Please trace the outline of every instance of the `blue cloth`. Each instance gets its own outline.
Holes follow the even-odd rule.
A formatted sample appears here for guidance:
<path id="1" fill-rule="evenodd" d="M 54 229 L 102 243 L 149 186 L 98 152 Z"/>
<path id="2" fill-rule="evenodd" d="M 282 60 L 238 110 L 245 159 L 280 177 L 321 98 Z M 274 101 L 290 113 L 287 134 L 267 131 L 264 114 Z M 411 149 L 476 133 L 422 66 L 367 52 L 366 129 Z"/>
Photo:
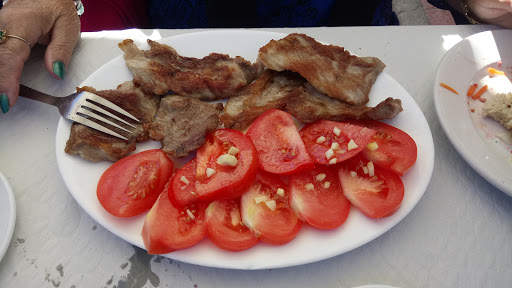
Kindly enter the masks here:
<path id="1" fill-rule="evenodd" d="M 324 0 L 320 1 L 310 0 L 231 0 L 218 1 L 208 0 L 149 0 L 149 13 L 153 26 L 157 28 L 178 28 L 257 27 L 307 27 L 332 26 L 398 25 L 398 19 L 392 10 L 391 5 L 392 0 L 358 0 L 354 1 L 338 0 Z"/>

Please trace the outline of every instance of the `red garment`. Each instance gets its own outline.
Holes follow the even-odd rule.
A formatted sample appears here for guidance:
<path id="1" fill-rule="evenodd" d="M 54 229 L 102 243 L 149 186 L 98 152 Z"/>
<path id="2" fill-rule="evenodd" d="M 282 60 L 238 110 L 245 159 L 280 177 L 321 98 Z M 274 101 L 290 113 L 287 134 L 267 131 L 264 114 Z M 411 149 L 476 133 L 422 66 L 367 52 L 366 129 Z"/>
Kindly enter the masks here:
<path id="1" fill-rule="evenodd" d="M 148 15 L 147 0 L 82 0 L 84 7 L 84 13 L 81 18 L 81 32 L 89 32 L 105 30 L 118 30 L 132 28 L 150 28 L 150 23 Z"/>

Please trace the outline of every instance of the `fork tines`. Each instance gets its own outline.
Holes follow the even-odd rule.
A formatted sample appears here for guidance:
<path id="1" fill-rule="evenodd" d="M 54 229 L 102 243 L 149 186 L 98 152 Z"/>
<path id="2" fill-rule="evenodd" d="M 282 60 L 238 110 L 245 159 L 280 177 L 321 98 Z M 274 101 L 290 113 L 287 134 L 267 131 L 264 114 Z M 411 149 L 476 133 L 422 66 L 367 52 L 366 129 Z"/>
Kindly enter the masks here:
<path id="1" fill-rule="evenodd" d="M 122 139 L 124 140 L 128 140 L 126 137 L 108 128 L 100 123 L 102 122 L 117 128 L 131 134 L 131 131 L 116 123 L 113 121 L 117 121 L 133 128 L 135 128 L 135 126 L 96 104 L 99 104 L 111 110 L 127 117 L 139 123 L 138 119 L 117 105 L 99 96 L 89 92 L 84 91 L 80 93 L 86 94 L 78 98 L 80 103 L 77 103 L 78 108 L 74 114 L 75 115 L 70 115 L 73 121 L 77 122 L 89 127 Z"/>

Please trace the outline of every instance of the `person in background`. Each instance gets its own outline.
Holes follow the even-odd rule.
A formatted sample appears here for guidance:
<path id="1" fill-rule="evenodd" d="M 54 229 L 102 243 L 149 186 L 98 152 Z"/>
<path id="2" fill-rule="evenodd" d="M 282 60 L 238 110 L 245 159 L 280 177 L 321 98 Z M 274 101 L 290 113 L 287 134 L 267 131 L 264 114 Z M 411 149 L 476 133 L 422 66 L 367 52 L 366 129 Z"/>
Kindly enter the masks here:
<path id="1" fill-rule="evenodd" d="M 64 79 L 66 68 L 71 58 L 73 50 L 80 36 L 80 31 L 91 31 L 133 28 L 172 28 L 285 27 L 343 26 L 386 25 L 398 25 L 398 20 L 391 7 L 392 0 L 361 0 L 357 1 L 337 0 L 316 1 L 312 0 L 183 0 L 83 0 L 83 4 L 78 0 L 4 0 L 0 13 L 0 110 L 5 114 L 16 103 L 19 91 L 19 82 L 25 61 L 29 58 L 31 48 L 36 44 L 47 45 L 44 62 L 48 72 L 57 79 Z M 469 0 L 469 8 L 476 18 L 491 24 L 510 25 L 511 0 Z M 87 11 L 80 21 L 79 15 Z M 479 5 L 484 2 L 489 4 Z"/>
<path id="2" fill-rule="evenodd" d="M 429 3 L 437 7 L 437 8 L 450 11 L 454 19 L 456 24 L 492 24 L 501 26 L 507 28 L 512 29 L 512 0 L 428 0 Z"/>
<path id="3" fill-rule="evenodd" d="M 331 0 L 316 1 L 312 0 L 246 0 L 242 1 L 236 0 L 176 0 L 172 1 L 162 0 L 147 0 L 149 16 L 154 27 L 163 28 L 242 28 L 301 27 L 336 26 L 398 25 L 398 20 L 392 9 L 392 0 L 361 0 L 357 1 Z"/>

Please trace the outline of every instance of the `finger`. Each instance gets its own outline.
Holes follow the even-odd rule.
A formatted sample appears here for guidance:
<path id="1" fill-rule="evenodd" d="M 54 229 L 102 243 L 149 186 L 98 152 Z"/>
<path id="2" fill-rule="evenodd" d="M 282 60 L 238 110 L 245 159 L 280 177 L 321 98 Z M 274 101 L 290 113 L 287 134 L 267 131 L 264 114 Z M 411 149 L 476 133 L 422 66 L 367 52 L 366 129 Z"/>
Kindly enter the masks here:
<path id="1" fill-rule="evenodd" d="M 25 61 L 27 60 L 30 54 L 30 47 L 23 40 L 8 37 L 6 41 L 0 45 L 0 103 L 2 112 L 5 113 L 16 103 L 19 91 L 19 83 Z M 24 37 L 19 34 L 11 33 L 17 36 Z"/>
<path id="2" fill-rule="evenodd" d="M 64 79 L 65 70 L 70 61 L 74 47 L 78 41 L 80 33 L 80 24 L 78 16 L 75 11 L 73 15 L 64 15 L 56 19 L 54 26 L 51 32 L 51 38 L 45 54 L 45 66 L 49 73 L 57 79 Z"/>

